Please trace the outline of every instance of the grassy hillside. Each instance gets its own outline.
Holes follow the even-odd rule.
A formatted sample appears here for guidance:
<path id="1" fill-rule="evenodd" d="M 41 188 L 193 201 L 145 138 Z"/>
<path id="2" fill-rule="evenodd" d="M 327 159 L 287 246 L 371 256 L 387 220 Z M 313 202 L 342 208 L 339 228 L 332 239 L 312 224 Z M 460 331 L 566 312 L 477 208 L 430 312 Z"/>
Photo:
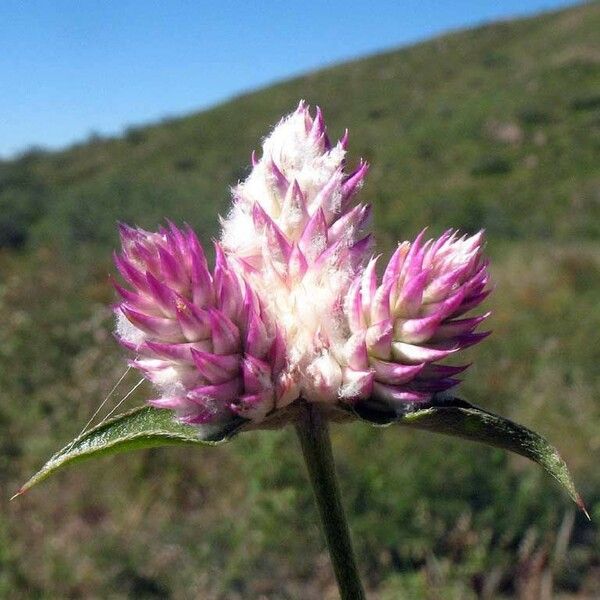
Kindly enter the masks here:
<path id="1" fill-rule="evenodd" d="M 79 430 L 123 371 L 124 358 L 111 336 L 110 251 L 116 244 L 116 220 L 154 227 L 166 217 L 191 223 L 206 242 L 217 233 L 217 214 L 227 212 L 229 186 L 247 175 L 250 153 L 277 119 L 304 98 L 323 107 L 333 137 L 350 127 L 350 162 L 366 157 L 373 167 L 361 197 L 374 204 L 376 229 L 381 250 L 431 224 L 434 234 L 449 226 L 487 230 L 496 290 L 491 301 L 494 335 L 469 355 L 476 360 L 461 390 L 467 398 L 531 425 L 556 443 L 573 469 L 597 524 L 587 525 L 553 484 L 531 465 L 506 454 L 422 433 L 349 426 L 335 430 L 335 447 L 361 563 L 374 598 L 422 597 L 467 598 L 505 596 L 536 598 L 551 585 L 562 594 L 600 595 L 600 475 L 597 468 L 600 446 L 600 305 L 600 4 L 595 3 L 557 13 L 450 34 L 423 44 L 327 69 L 232 100 L 207 112 L 128 131 L 120 139 L 93 139 L 57 154 L 33 150 L 17 160 L 0 163 L 0 479 L 3 518 L 0 522 L 0 597 L 313 598 L 336 597 L 292 431 L 248 436 L 229 446 L 200 453 L 176 449 L 138 453 L 76 468 L 9 506 L 5 499 L 47 456 Z M 133 375 L 123 384 L 121 397 L 136 379 Z"/>

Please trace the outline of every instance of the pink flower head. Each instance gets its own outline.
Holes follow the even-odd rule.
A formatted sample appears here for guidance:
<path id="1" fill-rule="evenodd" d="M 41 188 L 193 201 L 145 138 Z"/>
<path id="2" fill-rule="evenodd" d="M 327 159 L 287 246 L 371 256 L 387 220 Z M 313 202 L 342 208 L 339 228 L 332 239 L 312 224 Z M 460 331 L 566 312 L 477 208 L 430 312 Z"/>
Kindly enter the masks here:
<path id="1" fill-rule="evenodd" d="M 345 173 L 345 157 L 348 140 L 347 132 L 334 146 L 330 143 L 320 108 L 312 118 L 308 108 L 302 101 L 296 111 L 281 121 L 265 141 L 260 160 L 253 155 L 254 166 L 248 178 L 233 189 L 233 208 L 223 223 L 222 245 L 239 273 L 244 276 L 265 304 L 266 310 L 281 328 L 286 344 L 288 362 L 286 378 L 294 392 L 286 395 L 284 401 L 292 401 L 300 395 L 310 400 L 337 402 L 343 379 L 340 357 L 345 343 L 346 330 L 343 301 L 350 284 L 360 271 L 370 252 L 370 207 L 354 203 L 367 171 L 367 164 L 361 161 L 354 171 Z"/>
<path id="2" fill-rule="evenodd" d="M 490 293 L 486 288 L 489 279 L 486 262 L 481 255 L 482 233 L 457 239 L 457 232 L 447 231 L 438 239 L 423 243 L 424 231 L 411 243 L 402 243 L 389 261 L 379 286 L 375 269 L 377 259 L 372 259 L 360 276 L 356 278 L 346 299 L 346 311 L 351 332 L 346 348 L 347 365 L 363 383 L 364 389 L 358 390 L 357 396 L 372 395 L 389 403 L 428 401 L 434 392 L 446 390 L 459 382 L 454 376 L 463 371 L 467 366 L 439 365 L 439 361 L 483 339 L 489 333 L 474 333 L 475 329 L 490 313 L 474 317 L 462 318 L 463 314 L 478 305 Z"/>
<path id="3" fill-rule="evenodd" d="M 123 344 L 138 356 L 131 363 L 155 384 L 161 396 L 151 404 L 175 410 L 181 421 L 199 424 L 238 415 L 257 421 L 301 398 L 310 402 L 351 403 L 372 396 L 391 403 L 427 401 L 434 392 L 456 385 L 455 376 L 466 367 L 442 365 L 438 362 L 486 336 L 473 331 L 486 316 L 464 318 L 460 316 L 481 302 L 487 293 L 488 273 L 481 253 L 482 235 L 458 238 L 454 231 L 424 243 L 422 236 L 397 248 L 378 286 L 375 259 L 371 259 L 370 207 L 355 201 L 368 169 L 362 160 L 353 172 L 346 172 L 347 131 L 339 142 L 331 145 L 320 109 L 313 117 L 303 101 L 295 112 L 283 119 L 265 140 L 260 158 L 252 156 L 253 168 L 247 179 L 233 188 L 233 207 L 223 222 L 214 271 L 210 272 L 202 249 L 193 231 L 170 225 L 157 233 L 121 226 L 123 253 L 114 259 L 127 287 L 114 284 L 122 299 L 116 308 L 118 336 Z"/>
<path id="4" fill-rule="evenodd" d="M 117 334 L 122 344 L 137 355 L 131 364 L 155 384 L 161 395 L 150 403 L 158 407 L 174 409 L 182 421 L 196 424 L 226 418 L 233 412 L 249 418 L 262 418 L 274 405 L 276 376 L 283 367 L 284 359 L 280 336 L 264 317 L 260 302 L 256 295 L 232 269 L 220 247 L 216 245 L 216 263 L 214 271 L 210 272 L 201 246 L 196 236 L 189 228 L 183 231 L 172 225 L 153 233 L 123 225 L 120 229 L 123 252 L 115 257 L 116 266 L 129 287 L 114 284 L 122 299 L 115 308 L 117 316 Z"/>

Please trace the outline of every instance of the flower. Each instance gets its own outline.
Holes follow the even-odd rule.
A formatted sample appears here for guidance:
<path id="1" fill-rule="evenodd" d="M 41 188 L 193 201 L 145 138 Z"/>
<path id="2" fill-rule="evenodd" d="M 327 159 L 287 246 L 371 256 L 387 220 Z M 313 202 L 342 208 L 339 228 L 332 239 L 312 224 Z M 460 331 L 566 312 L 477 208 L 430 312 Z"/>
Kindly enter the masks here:
<path id="1" fill-rule="evenodd" d="M 281 328 L 286 347 L 287 365 L 284 377 L 296 393 L 287 394 L 284 399 L 287 403 L 301 395 L 308 400 L 337 402 L 345 379 L 340 361 L 347 335 L 346 319 L 343 310 L 343 300 L 353 279 L 359 274 L 371 251 L 370 207 L 353 202 L 369 167 L 363 160 L 350 175 L 344 171 L 348 133 L 333 146 L 329 141 L 322 113 L 318 108 L 313 119 L 305 103 L 301 102 L 296 111 L 281 121 L 265 141 L 260 160 L 253 155 L 253 169 L 247 179 L 233 188 L 233 208 L 223 223 L 222 245 L 238 273 L 245 278 L 263 301 L 267 312 Z"/>
<path id="2" fill-rule="evenodd" d="M 161 396 L 151 402 L 155 406 L 175 410 L 180 420 L 194 424 L 223 421 L 235 414 L 257 422 L 299 399 L 333 405 L 350 404 L 372 397 L 391 404 L 422 402 L 457 383 L 455 376 L 467 367 L 440 365 L 439 361 L 486 336 L 474 330 L 485 317 L 457 318 L 484 300 L 488 281 L 487 264 L 482 257 L 482 234 L 459 238 L 456 232 L 448 231 L 437 240 L 423 241 L 423 232 L 413 243 L 403 242 L 393 255 L 378 286 L 376 270 L 377 258 L 371 258 L 370 206 L 355 202 L 369 166 L 361 160 L 355 170 L 346 174 L 345 161 L 348 133 L 332 146 L 319 108 L 313 118 L 307 105 L 302 101 L 295 112 L 281 120 L 264 142 L 260 158 L 252 154 L 252 173 L 232 190 L 233 206 L 222 224 L 221 240 L 215 245 L 216 265 L 211 274 L 197 236 L 188 228 L 181 230 L 172 224 L 154 233 L 121 225 L 122 254 L 114 258 L 127 287 L 114 283 L 122 299 L 116 306 L 118 337 L 137 357 L 130 363 L 155 384 Z"/>
<path id="3" fill-rule="evenodd" d="M 371 395 L 390 403 L 422 402 L 430 399 L 433 393 L 449 389 L 459 382 L 454 376 L 465 370 L 467 366 L 439 365 L 439 361 L 483 339 L 490 332 L 474 333 L 475 328 L 490 314 L 467 318 L 458 318 L 479 304 L 489 294 L 487 264 L 481 255 L 483 233 L 459 238 L 457 232 L 449 230 L 436 240 L 423 243 L 424 231 L 412 243 L 406 242 L 399 245 L 386 268 L 379 286 L 375 269 L 377 258 L 372 258 L 363 273 L 355 279 L 346 298 L 346 309 L 351 335 L 346 345 L 347 367 L 355 372 L 355 379 L 362 383 L 361 396 Z"/>
<path id="4" fill-rule="evenodd" d="M 278 330 L 266 319 L 257 295 L 234 272 L 220 247 L 216 244 L 216 263 L 213 274 L 209 271 L 203 250 L 195 234 L 189 228 L 183 231 L 171 224 L 155 233 L 120 225 L 123 253 L 115 256 L 115 263 L 122 277 L 132 289 L 113 283 L 122 300 L 115 307 L 117 318 L 117 334 L 121 343 L 138 356 L 130 363 L 155 384 L 161 396 L 149 402 L 156 407 L 174 409 L 182 422 L 197 424 L 228 418 L 232 414 L 260 420 L 274 406 L 275 381 L 284 364 L 283 348 Z"/>

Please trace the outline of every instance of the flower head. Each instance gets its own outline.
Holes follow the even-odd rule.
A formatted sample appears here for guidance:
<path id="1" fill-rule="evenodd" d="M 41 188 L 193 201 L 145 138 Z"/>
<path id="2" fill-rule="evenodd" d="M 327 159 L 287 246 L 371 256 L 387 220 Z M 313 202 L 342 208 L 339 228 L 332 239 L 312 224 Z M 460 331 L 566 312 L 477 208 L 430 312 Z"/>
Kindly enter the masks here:
<path id="1" fill-rule="evenodd" d="M 423 242 L 423 233 L 414 242 L 401 244 L 390 260 L 379 285 L 376 270 L 377 258 L 371 258 L 370 207 L 355 201 L 368 169 L 362 160 L 350 174 L 344 169 L 348 134 L 332 146 L 319 108 L 313 118 L 303 101 L 296 111 L 282 120 L 264 142 L 260 158 L 252 156 L 253 169 L 247 179 L 233 188 L 233 207 L 222 223 L 222 237 L 215 247 L 216 259 L 214 271 L 210 271 L 199 241 L 189 228 L 182 230 L 171 224 L 155 233 L 121 226 L 123 253 L 114 259 L 128 287 L 115 284 L 122 299 L 117 306 L 117 333 L 122 343 L 138 356 L 131 363 L 155 384 L 161 395 L 151 402 L 156 406 L 173 409 L 182 421 L 198 424 L 230 417 L 233 413 L 257 421 L 301 398 L 310 402 L 351 403 L 373 396 L 393 404 L 428 400 L 434 392 L 456 385 L 455 376 L 466 367 L 441 365 L 439 361 L 486 336 L 473 331 L 486 316 L 459 318 L 485 298 L 488 273 L 481 253 L 482 234 L 465 238 L 450 230 L 435 241 Z"/>
<path id="2" fill-rule="evenodd" d="M 230 267 L 228 259 L 217 244 L 215 270 L 210 272 L 201 246 L 196 236 L 189 228 L 183 231 L 172 225 L 155 233 L 121 225 L 122 255 L 115 255 L 116 266 L 129 287 L 115 286 L 122 299 L 115 308 L 117 316 L 117 334 L 122 344 L 137 355 L 131 364 L 142 372 L 159 389 L 160 397 L 151 401 L 154 406 L 175 410 L 181 421 L 198 424 L 225 418 L 234 413 L 250 418 L 261 418 L 274 407 L 276 374 L 283 369 L 285 357 L 280 336 L 274 326 L 265 318 L 260 302 L 255 293 Z"/>
<path id="3" fill-rule="evenodd" d="M 405 242 L 399 246 L 386 267 L 381 284 L 377 286 L 376 258 L 371 259 L 363 273 L 356 278 L 346 299 L 346 311 L 351 333 L 345 349 L 348 367 L 363 384 L 359 395 L 372 395 L 391 403 L 428 401 L 433 393 L 448 389 L 459 382 L 454 376 L 463 371 L 467 366 L 439 365 L 439 361 L 483 339 L 488 333 L 474 333 L 475 328 L 490 314 L 466 318 L 459 318 L 481 302 L 489 292 L 486 288 L 488 281 L 487 263 L 481 255 L 482 233 L 458 238 L 457 232 L 447 231 L 440 238 L 423 243 L 424 231 L 411 243 Z"/>
<path id="4" fill-rule="evenodd" d="M 253 157 L 254 167 L 248 178 L 233 189 L 233 208 L 223 223 L 222 244 L 238 273 L 246 279 L 264 302 L 266 311 L 281 328 L 285 340 L 288 361 L 286 377 L 306 399 L 337 402 L 343 376 L 339 360 L 347 334 L 342 300 L 369 255 L 371 244 L 369 232 L 370 207 L 355 203 L 354 199 L 367 172 L 367 164 L 361 161 L 356 169 L 348 175 L 344 170 L 348 134 L 331 146 L 320 108 L 312 118 L 308 108 L 302 101 L 297 110 L 280 122 L 264 143 L 261 159 Z M 293 393 L 286 399 L 295 400 Z"/>

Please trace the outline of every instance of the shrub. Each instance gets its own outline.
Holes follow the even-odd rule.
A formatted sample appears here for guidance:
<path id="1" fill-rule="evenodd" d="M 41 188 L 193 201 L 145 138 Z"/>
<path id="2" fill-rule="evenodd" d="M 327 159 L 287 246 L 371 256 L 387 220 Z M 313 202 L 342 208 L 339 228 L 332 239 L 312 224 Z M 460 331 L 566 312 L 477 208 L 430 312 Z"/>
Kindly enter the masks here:
<path id="1" fill-rule="evenodd" d="M 573 99 L 570 103 L 570 109 L 577 111 L 582 111 L 598 109 L 600 108 L 600 94 L 596 95 L 589 95 L 577 97 Z"/>
<path id="2" fill-rule="evenodd" d="M 471 169 L 471 175 L 478 176 L 503 175 L 509 173 L 512 169 L 511 163 L 503 157 L 490 155 L 491 156 L 483 156 L 475 162 Z"/>

